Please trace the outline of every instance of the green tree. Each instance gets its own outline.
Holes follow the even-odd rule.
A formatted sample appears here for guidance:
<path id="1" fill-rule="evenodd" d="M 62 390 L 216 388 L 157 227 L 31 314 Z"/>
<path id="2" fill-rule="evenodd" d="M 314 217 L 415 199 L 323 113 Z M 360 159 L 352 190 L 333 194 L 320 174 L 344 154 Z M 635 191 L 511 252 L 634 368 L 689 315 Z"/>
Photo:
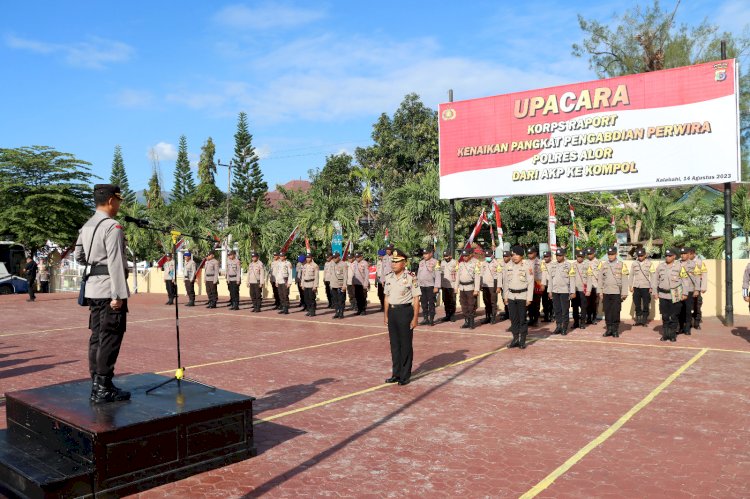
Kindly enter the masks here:
<path id="1" fill-rule="evenodd" d="M 151 178 L 148 183 L 148 188 L 145 194 L 148 209 L 157 210 L 164 207 L 165 203 L 162 194 L 160 183 L 160 176 L 158 167 L 154 167 Z"/>
<path id="2" fill-rule="evenodd" d="M 0 149 L 0 233 L 9 236 L 27 247 L 32 253 L 46 244 L 50 240 L 62 246 L 73 244 L 77 237 L 77 231 L 90 216 L 93 208 L 91 181 L 93 176 L 89 168 L 90 163 L 76 158 L 73 154 L 61 152 L 45 146 L 32 146 L 13 149 Z"/>
<path id="3" fill-rule="evenodd" d="M 187 143 L 186 135 L 182 135 L 179 140 L 179 144 L 174 176 L 174 184 L 172 192 L 172 200 L 178 202 L 188 199 L 195 193 L 195 184 L 192 173 L 188 156 Z"/>
<path id="4" fill-rule="evenodd" d="M 232 195 L 245 206 L 253 206 L 260 200 L 264 200 L 268 188 L 259 165 L 259 159 L 252 144 L 252 136 L 249 132 L 246 113 L 240 112 L 238 117 L 237 130 L 234 136 L 235 142 L 233 165 Z"/>
<path id="5" fill-rule="evenodd" d="M 750 199 L 747 186 L 743 184 L 739 186 L 732 196 L 732 210 L 733 220 L 742 230 L 745 242 L 745 250 L 746 252 L 750 251 Z"/>
<path id="6" fill-rule="evenodd" d="M 214 160 L 215 150 L 215 144 L 210 136 L 201 149 L 201 153 L 198 166 L 198 176 L 200 182 L 196 190 L 194 201 L 195 205 L 202 208 L 214 208 L 220 205 L 224 199 L 224 195 L 215 184 L 216 164 Z"/>
<path id="7" fill-rule="evenodd" d="M 110 178 L 110 184 L 117 185 L 121 188 L 121 191 L 125 204 L 134 204 L 136 201 L 135 193 L 129 188 L 129 183 L 125 168 L 120 144 L 115 146 L 115 147 Z"/>

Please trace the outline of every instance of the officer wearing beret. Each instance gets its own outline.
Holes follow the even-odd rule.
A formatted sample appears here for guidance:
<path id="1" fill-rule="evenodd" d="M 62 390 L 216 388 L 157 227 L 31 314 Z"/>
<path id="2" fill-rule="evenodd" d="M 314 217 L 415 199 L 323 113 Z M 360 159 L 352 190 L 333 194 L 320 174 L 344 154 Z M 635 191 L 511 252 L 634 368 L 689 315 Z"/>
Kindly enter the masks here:
<path id="1" fill-rule="evenodd" d="M 627 298 L 628 294 L 629 270 L 627 265 L 617 259 L 618 248 L 613 246 L 607 249 L 608 257 L 606 261 L 601 262 L 597 281 L 599 285 L 600 296 L 602 300 L 605 317 L 606 329 L 602 336 L 608 336 L 619 337 L 620 315 L 623 301 Z"/>
<path id="2" fill-rule="evenodd" d="M 424 318 L 420 325 L 434 325 L 435 309 L 435 305 L 437 293 L 441 285 L 439 263 L 433 256 L 433 249 L 429 247 L 422 250 L 422 258 L 419 264 L 417 272 L 417 281 L 420 287 L 421 293 L 421 306 Z"/>
<path id="3" fill-rule="evenodd" d="M 545 264 L 544 274 L 545 280 L 544 284 L 549 298 L 553 304 L 556 327 L 552 334 L 556 334 L 567 335 L 569 323 L 569 312 L 571 299 L 575 297 L 575 270 L 572 264 L 565 259 L 566 253 L 565 248 L 557 248 L 555 255 L 556 260 Z"/>
<path id="4" fill-rule="evenodd" d="M 273 252 L 273 259 L 270 265 L 269 274 L 269 280 L 271 284 L 274 300 L 274 305 L 273 310 L 277 310 L 281 308 L 280 301 L 280 297 L 277 284 L 276 283 L 275 273 L 276 267 L 280 259 L 280 252 Z"/>
<path id="5" fill-rule="evenodd" d="M 666 249 L 665 254 L 665 261 L 660 263 L 652 275 L 651 282 L 652 294 L 659 297 L 659 307 L 663 324 L 661 341 L 670 341 L 675 342 L 678 329 L 677 316 L 682 305 L 681 301 L 689 299 L 684 290 L 688 276 L 682 277 L 681 266 L 675 260 L 678 249 Z"/>
<path id="6" fill-rule="evenodd" d="M 596 250 L 592 247 L 586 248 L 586 273 L 585 273 L 588 291 L 587 298 L 586 324 L 598 324 L 597 316 L 598 304 L 597 298 L 599 285 L 597 279 L 602 264 L 596 256 Z"/>
<path id="7" fill-rule="evenodd" d="M 188 298 L 188 302 L 185 306 L 193 307 L 195 304 L 195 292 L 194 285 L 197 269 L 191 253 L 186 251 L 184 254 L 184 263 L 183 270 L 184 284 Z"/>
<path id="8" fill-rule="evenodd" d="M 265 269 L 263 264 L 259 259 L 259 255 L 257 252 L 253 251 L 251 255 L 251 261 L 248 266 L 247 274 L 247 278 L 250 294 L 252 306 L 252 312 L 257 313 L 261 312 L 262 300 L 262 288 L 265 281 Z"/>
<path id="9" fill-rule="evenodd" d="M 168 296 L 168 301 L 164 305 L 172 305 L 177 294 L 176 279 L 175 263 L 173 260 L 171 253 L 165 254 L 166 260 L 162 266 L 163 278 Z"/>
<path id="10" fill-rule="evenodd" d="M 630 292 L 632 292 L 635 311 L 635 325 L 647 326 L 650 311 L 651 297 L 651 277 L 656 269 L 656 264 L 651 261 L 647 256 L 644 248 L 639 248 L 636 252 L 636 260 L 631 264 L 630 279 Z"/>
<path id="11" fill-rule="evenodd" d="M 232 250 L 228 254 L 228 258 L 226 264 L 226 276 L 228 289 L 230 297 L 230 302 L 229 304 L 230 310 L 239 310 L 240 290 L 242 269 L 240 260 L 237 257 L 236 252 Z"/>
<path id="12" fill-rule="evenodd" d="M 528 330 L 528 324 L 526 320 L 527 308 L 532 303 L 535 281 L 534 269 L 532 264 L 524 259 L 524 248 L 517 245 L 512 248 L 512 259 L 504 268 L 503 281 L 504 285 L 503 294 L 504 301 L 508 304 L 511 322 L 511 330 L 513 339 L 507 348 L 518 347 L 522 349 L 526 349 L 526 338 Z"/>
<path id="13" fill-rule="evenodd" d="M 452 257 L 452 253 L 448 250 L 443 251 L 443 261 L 441 265 L 441 284 L 445 313 L 445 317 L 440 321 L 455 321 L 454 317 L 456 310 L 456 289 L 458 285 L 457 262 Z"/>
<path id="14" fill-rule="evenodd" d="M 696 249 L 693 247 L 689 247 L 689 258 L 694 261 L 695 265 L 696 278 L 696 289 L 697 293 L 694 293 L 693 314 L 693 328 L 697 330 L 701 329 L 702 315 L 702 306 L 703 300 L 702 295 L 707 291 L 708 277 L 708 271 L 705 262 L 700 258 L 696 256 Z"/>
<path id="15" fill-rule="evenodd" d="M 348 273 L 349 265 L 342 261 L 338 252 L 332 253 L 332 260 L 333 264 L 331 270 L 331 291 L 335 313 L 332 319 L 343 319 L 346 297 L 346 291 L 348 279 Z"/>
<path id="16" fill-rule="evenodd" d="M 550 323 L 554 314 L 552 300 L 550 296 L 550 292 L 546 285 L 542 284 L 543 289 L 543 293 L 541 297 L 542 309 L 543 309 L 542 316 L 542 323 Z M 552 261 L 552 253 L 546 250 L 543 254 L 543 259 L 541 263 L 541 267 L 544 274 L 545 269 Z"/>
<path id="17" fill-rule="evenodd" d="M 457 269 L 457 280 L 456 291 L 459 295 L 460 302 L 465 321 L 461 328 L 469 328 L 474 329 L 475 309 L 475 305 L 480 288 L 481 276 L 481 270 L 479 265 L 473 258 L 473 252 L 468 248 L 461 251 L 461 260 L 458 264 Z"/>
<path id="18" fill-rule="evenodd" d="M 279 252 L 279 260 L 275 268 L 275 278 L 279 293 L 280 301 L 280 311 L 277 313 L 288 315 L 289 313 L 289 293 L 293 280 L 292 264 L 287 259 L 286 252 Z"/>
<path id="19" fill-rule="evenodd" d="M 388 383 L 396 382 L 400 385 L 407 385 L 410 381 L 413 358 L 413 331 L 417 324 L 417 319 L 419 315 L 419 300 L 421 289 L 414 274 L 405 270 L 407 255 L 398 249 L 394 249 L 392 255 L 392 266 L 393 272 L 386 277 L 385 286 L 385 304 L 384 323 L 388 327 L 392 361 L 392 376 L 384 381 Z"/>
<path id="20" fill-rule="evenodd" d="M 213 309 L 217 307 L 218 297 L 218 287 L 220 267 L 219 263 L 215 258 L 215 253 L 211 250 L 206 257 L 206 262 L 204 265 L 204 280 L 206 287 L 206 291 L 208 298 L 207 308 Z"/>
<path id="21" fill-rule="evenodd" d="M 92 380 L 91 401 L 98 404 L 130 399 L 130 393 L 116 387 L 112 381 L 115 367 L 126 326 L 129 292 L 127 280 L 128 271 L 123 228 L 113 217 L 117 215 L 123 198 L 119 186 L 108 184 L 96 184 L 94 190 L 95 212 L 79 231 L 75 252 L 75 260 L 85 266 L 85 297 L 88 302 L 90 311 L 89 326 L 91 330 L 88 352 L 89 370 Z"/>

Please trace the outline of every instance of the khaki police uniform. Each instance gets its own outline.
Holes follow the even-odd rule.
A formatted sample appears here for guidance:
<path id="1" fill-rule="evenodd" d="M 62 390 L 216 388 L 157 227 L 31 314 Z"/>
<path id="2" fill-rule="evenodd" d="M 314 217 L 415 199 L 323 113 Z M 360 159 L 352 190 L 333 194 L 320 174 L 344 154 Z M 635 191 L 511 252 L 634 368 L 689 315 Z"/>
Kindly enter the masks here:
<path id="1" fill-rule="evenodd" d="M 195 298 L 194 282 L 195 282 L 197 268 L 195 263 L 191 256 L 190 260 L 184 263 L 183 269 L 184 279 L 184 283 L 186 291 L 188 298 L 188 302 L 185 306 L 194 306 Z"/>
<path id="2" fill-rule="evenodd" d="M 453 321 L 456 310 L 456 296 L 455 291 L 458 286 L 457 260 L 452 258 L 448 261 L 444 259 L 441 265 L 441 286 L 443 298 L 442 298 L 446 315 L 444 321 Z"/>
<path id="3" fill-rule="evenodd" d="M 240 290 L 242 270 L 240 259 L 229 257 L 226 262 L 226 274 L 228 290 L 230 295 L 230 302 L 229 306 L 231 310 L 239 310 Z"/>
<path id="4" fill-rule="evenodd" d="M 163 278 L 168 296 L 168 301 L 165 305 L 172 305 L 177 293 L 175 264 L 174 260 L 170 259 L 165 262 L 162 267 L 163 274 Z"/>
<path id="5" fill-rule="evenodd" d="M 618 260 L 612 262 L 608 259 L 601 262 L 597 279 L 599 286 L 599 292 L 602 296 L 603 307 L 605 316 L 606 330 L 603 336 L 610 336 L 619 337 L 620 316 L 622 307 L 622 303 L 628 295 L 629 289 L 629 270 L 626 264 Z"/>
<path id="6" fill-rule="evenodd" d="M 534 296 L 535 275 L 533 263 L 527 260 L 522 260 L 516 264 L 512 260 L 505 265 L 503 272 L 503 299 L 508 302 L 513 338 L 511 345 L 525 348 L 525 343 L 528 331 L 528 324 L 526 320 L 527 308 L 527 303 L 532 301 Z"/>
<path id="7" fill-rule="evenodd" d="M 540 309 L 542 297 L 544 293 L 543 280 L 542 261 L 538 258 L 534 258 L 526 260 L 531 266 L 533 270 L 533 278 L 534 282 L 532 303 L 528 307 L 528 325 L 534 326 L 538 323 L 540 316 Z"/>
<path id="8" fill-rule="evenodd" d="M 251 300 L 253 307 L 252 312 L 256 313 L 261 311 L 262 301 L 262 288 L 265 281 L 265 268 L 262 262 L 259 260 L 249 262 L 247 272 L 247 281 L 250 293 Z"/>
<path id="9" fill-rule="evenodd" d="M 683 299 L 687 299 L 684 289 L 687 284 L 686 273 L 684 279 L 681 275 L 682 267 L 677 260 L 669 264 L 662 262 L 657 266 L 656 270 L 652 275 L 651 284 L 652 294 L 659 297 L 659 307 L 663 322 L 662 341 L 676 341 L 676 337 L 678 330 L 678 324 L 677 317 L 681 308 Z"/>
<path id="10" fill-rule="evenodd" d="M 592 259 L 587 259 L 583 261 L 586 263 L 586 274 L 587 287 L 589 294 L 587 297 L 586 324 L 596 324 L 598 321 L 597 317 L 599 285 L 597 280 L 601 264 L 600 260 L 595 257 Z"/>
<path id="11" fill-rule="evenodd" d="M 434 258 L 430 258 L 426 260 L 423 258 L 419 263 L 417 274 L 417 281 L 420 287 L 421 295 L 421 305 L 423 316 L 423 320 L 422 325 L 434 325 L 434 321 L 437 295 L 435 289 L 439 289 L 441 285 L 439 261 Z"/>
<path id="12" fill-rule="evenodd" d="M 693 326 L 695 329 L 699 329 L 702 321 L 702 314 L 703 294 L 707 291 L 708 279 L 708 272 L 707 267 L 704 261 L 693 253 L 690 258 L 694 260 L 696 267 L 696 272 L 700 273 L 696 280 L 696 287 L 699 292 L 694 298 L 693 309 Z"/>
<path id="13" fill-rule="evenodd" d="M 464 324 L 461 328 L 469 328 L 473 327 L 475 315 L 475 306 L 481 282 L 481 272 L 480 265 L 471 257 L 467 262 L 462 258 L 457 267 L 457 285 L 455 289 L 459 294 L 460 303 L 465 320 Z"/>
<path id="14" fill-rule="evenodd" d="M 281 309 L 279 313 L 284 314 L 289 314 L 288 310 L 290 305 L 289 300 L 289 290 L 293 281 L 293 270 L 291 262 L 279 259 L 274 272 L 275 279 L 278 289 L 280 300 L 280 307 Z"/>
<path id="15" fill-rule="evenodd" d="M 687 277 L 686 284 L 684 291 L 688 298 L 682 302 L 678 317 L 679 332 L 690 336 L 693 323 L 693 306 L 695 301 L 696 295 L 700 295 L 701 277 L 701 270 L 696 261 L 688 258 L 687 260 L 680 260 L 681 270 L 681 276 Z"/>
<path id="16" fill-rule="evenodd" d="M 498 262 L 495 258 L 491 258 L 490 262 L 485 261 L 481 263 L 480 269 L 480 273 L 482 293 L 485 310 L 485 323 L 495 324 L 497 312 L 497 289 L 502 286 L 498 285 L 499 277 L 499 271 L 502 267 L 499 266 Z"/>
<path id="17" fill-rule="evenodd" d="M 404 270 L 398 275 L 392 272 L 386 276 L 385 283 L 386 309 L 392 360 L 392 378 L 396 378 L 401 384 L 409 383 L 413 360 L 413 331 L 411 324 L 418 312 L 415 308 L 416 297 L 421 296 L 421 290 L 416 277 L 413 273 Z"/>
<path id="18" fill-rule="evenodd" d="M 328 303 L 326 308 L 333 308 L 333 304 L 330 283 L 331 279 L 330 274 L 333 263 L 333 260 L 329 257 L 327 257 L 327 261 L 324 263 L 323 272 L 323 279 L 326 296 Z"/>
<path id="19" fill-rule="evenodd" d="M 346 290 L 349 279 L 348 273 L 349 267 L 348 263 L 343 261 L 336 262 L 332 261 L 331 271 L 330 275 L 331 279 L 331 290 L 334 309 L 335 313 L 333 318 L 343 318 L 346 298 Z"/>
<path id="20" fill-rule="evenodd" d="M 276 310 L 280 308 L 280 298 L 277 284 L 275 278 L 275 270 L 276 266 L 280 260 L 279 260 L 278 256 L 275 255 L 272 260 L 269 267 L 269 280 L 272 287 L 272 291 L 274 299 L 274 305 L 273 310 Z"/>
<path id="21" fill-rule="evenodd" d="M 305 314 L 312 317 L 316 315 L 317 300 L 316 295 L 319 284 L 319 274 L 320 270 L 318 264 L 311 261 L 311 262 L 303 264 L 300 277 L 301 285 L 304 295 L 305 303 L 309 313 Z"/>
<path id="22" fill-rule="evenodd" d="M 575 273 L 574 278 L 576 290 L 575 296 L 571 303 L 573 310 L 573 329 L 579 328 L 585 329 L 587 309 L 587 305 L 589 297 L 588 278 L 587 273 L 588 265 L 585 259 L 581 262 L 572 262 L 573 269 Z"/>
<path id="23" fill-rule="evenodd" d="M 220 265 L 218 261 L 214 258 L 206 261 L 203 271 L 204 271 L 204 279 L 208 300 L 207 308 L 216 308 L 218 300 L 218 288 Z"/>
<path id="24" fill-rule="evenodd" d="M 365 315 L 367 302 L 366 296 L 370 286 L 369 277 L 369 263 L 364 259 L 358 261 L 355 259 L 352 266 L 352 284 L 354 288 L 356 306 L 359 315 Z"/>
<path id="25" fill-rule="evenodd" d="M 354 268 L 356 261 L 352 260 L 346 262 L 348 266 L 347 273 L 348 282 L 347 283 L 347 293 L 349 298 L 350 310 L 359 310 L 356 301 L 356 296 L 353 281 Z"/>
<path id="26" fill-rule="evenodd" d="M 650 314 L 651 294 L 651 276 L 656 270 L 656 263 L 651 261 L 648 257 L 641 261 L 637 259 L 631 263 L 630 274 L 630 287 L 633 294 L 633 299 L 636 317 L 635 325 L 646 325 Z"/>
<path id="27" fill-rule="evenodd" d="M 556 325 L 555 334 L 561 334 L 566 335 L 568 331 L 569 315 L 571 296 L 575 296 L 576 291 L 575 268 L 571 262 L 566 260 L 559 262 L 555 260 L 548 263 L 544 263 L 544 283 L 548 294 L 551 298 Z"/>

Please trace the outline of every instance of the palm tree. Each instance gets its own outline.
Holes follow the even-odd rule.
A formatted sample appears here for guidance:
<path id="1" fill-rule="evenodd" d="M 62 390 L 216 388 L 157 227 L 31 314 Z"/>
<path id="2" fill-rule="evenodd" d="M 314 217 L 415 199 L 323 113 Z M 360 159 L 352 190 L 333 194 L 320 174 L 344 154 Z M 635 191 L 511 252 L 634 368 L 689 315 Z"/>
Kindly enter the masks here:
<path id="1" fill-rule="evenodd" d="M 664 240 L 665 244 L 673 239 L 674 216 L 679 212 L 682 206 L 663 194 L 659 189 L 652 189 L 650 190 L 641 192 L 639 210 L 641 214 L 642 226 L 645 233 L 648 234 L 648 240 L 646 246 L 647 253 L 651 253 L 653 249 L 653 241 L 660 238 Z"/>
<path id="2" fill-rule="evenodd" d="M 748 195 L 748 190 L 745 184 L 739 186 L 732 196 L 732 211 L 733 221 L 737 223 L 743 231 L 744 239 L 745 239 L 744 248 L 746 252 L 750 249 L 750 198 Z"/>
<path id="3" fill-rule="evenodd" d="M 362 204 L 364 208 L 366 217 L 373 219 L 372 207 L 375 197 L 375 182 L 380 172 L 374 168 L 363 166 L 357 166 L 352 169 L 351 176 L 361 182 L 363 187 L 361 196 Z"/>

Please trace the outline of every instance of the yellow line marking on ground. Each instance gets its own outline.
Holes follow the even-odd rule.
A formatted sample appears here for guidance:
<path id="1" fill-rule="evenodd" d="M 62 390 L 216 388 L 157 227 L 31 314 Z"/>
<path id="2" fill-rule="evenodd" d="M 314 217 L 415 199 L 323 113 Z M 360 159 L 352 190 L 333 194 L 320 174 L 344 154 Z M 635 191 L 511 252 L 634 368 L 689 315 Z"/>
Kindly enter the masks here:
<path id="1" fill-rule="evenodd" d="M 653 390 L 612 425 L 547 476 L 531 489 L 521 496 L 521 499 L 529 499 L 533 498 L 545 490 L 572 467 L 598 446 L 602 444 L 634 416 L 651 402 L 678 377 L 682 374 L 706 353 L 708 349 L 704 348 L 663 381 L 660 385 Z"/>
<path id="2" fill-rule="evenodd" d="M 603 344 L 614 346 L 629 346 L 655 348 L 683 350 L 707 350 L 713 352 L 724 352 L 750 354 L 750 351 L 715 348 L 708 347 L 688 346 L 665 344 L 649 344 L 629 342 L 598 340 L 594 339 L 572 338 L 556 338 L 550 337 L 549 339 L 555 342 L 577 342 Z"/>
<path id="3" fill-rule="evenodd" d="M 211 366 L 220 365 L 248 360 L 273 356 L 300 351 L 328 346 L 369 338 L 386 334 L 388 332 L 380 332 L 372 334 L 356 337 L 339 340 L 323 343 L 299 347 L 282 351 L 271 352 L 249 356 L 213 362 L 183 367 L 185 370 Z M 156 374 L 164 374 L 173 372 L 174 369 L 156 372 Z"/>

